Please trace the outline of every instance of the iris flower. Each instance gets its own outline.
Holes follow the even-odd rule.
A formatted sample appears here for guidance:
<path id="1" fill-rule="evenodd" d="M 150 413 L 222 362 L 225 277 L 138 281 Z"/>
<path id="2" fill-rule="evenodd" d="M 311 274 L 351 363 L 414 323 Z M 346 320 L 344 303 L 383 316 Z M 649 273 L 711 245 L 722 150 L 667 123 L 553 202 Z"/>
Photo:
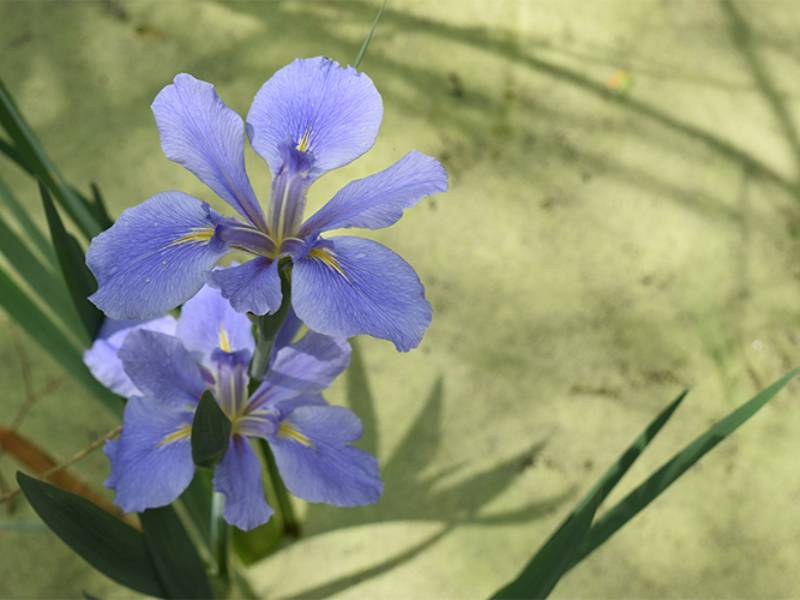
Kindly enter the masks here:
<path id="1" fill-rule="evenodd" d="M 100 381 L 129 393 L 120 438 L 108 442 L 104 450 L 111 461 L 111 473 L 105 484 L 116 492 L 115 503 L 128 513 L 166 505 L 175 500 L 191 482 L 195 470 L 191 450 L 191 425 L 200 396 L 208 388 L 233 424 L 228 450 L 214 471 L 213 488 L 225 495 L 224 519 L 244 531 L 265 523 L 273 513 L 264 497 L 260 463 L 247 438 L 262 438 L 269 443 L 285 485 L 293 494 L 308 501 L 346 507 L 377 502 L 383 490 L 375 458 L 349 444 L 362 435 L 361 422 L 349 409 L 328 405 L 320 393 L 349 363 L 350 348 L 346 341 L 310 332 L 293 345 L 281 342 L 294 333 L 291 323 L 281 332 L 266 380 L 249 396 L 247 367 L 254 345 L 249 318 L 233 310 L 218 291 L 207 286 L 185 304 L 178 321 L 169 317 L 145 323 L 125 324 L 107 338 L 96 341 L 84 358 Z"/>
<path id="2" fill-rule="evenodd" d="M 447 173 L 437 160 L 413 150 L 384 171 L 347 184 L 317 212 L 303 222 L 308 187 L 322 174 L 352 162 L 374 145 L 383 115 L 382 98 L 367 75 L 323 57 L 296 60 L 276 73 L 258 90 L 243 126 L 242 118 L 219 99 L 213 85 L 181 73 L 156 96 L 152 106 L 165 155 L 189 170 L 239 213 L 239 219 L 222 216 L 198 199 L 177 191 L 162 192 L 123 212 L 115 225 L 92 241 L 86 259 L 100 286 L 90 299 L 112 319 L 151 319 L 190 299 L 206 282 L 220 290 L 237 311 L 264 315 L 276 312 L 282 300 L 278 262 L 284 256 L 292 260 L 292 307 L 299 318 L 316 332 L 341 338 L 364 334 L 390 340 L 403 352 L 418 345 L 432 317 L 422 284 L 411 266 L 391 250 L 374 241 L 350 236 L 323 237 L 324 232 L 344 228 L 380 229 L 391 225 L 422 198 L 447 189 Z M 272 172 L 271 197 L 264 213 L 245 172 L 244 144 L 245 129 L 254 150 L 267 162 Z M 228 251 L 244 251 L 253 258 L 238 266 L 211 270 Z"/>

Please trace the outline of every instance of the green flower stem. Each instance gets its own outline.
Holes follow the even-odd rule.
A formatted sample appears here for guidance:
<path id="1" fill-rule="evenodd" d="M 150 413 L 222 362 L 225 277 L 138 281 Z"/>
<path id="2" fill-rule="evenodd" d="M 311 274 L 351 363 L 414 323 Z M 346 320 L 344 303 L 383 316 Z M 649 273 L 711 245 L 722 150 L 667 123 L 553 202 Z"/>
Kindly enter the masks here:
<path id="1" fill-rule="evenodd" d="M 281 281 L 282 303 L 277 312 L 271 315 L 256 317 L 256 347 L 250 367 L 250 374 L 251 378 L 260 382 L 264 377 L 268 369 L 270 357 L 275 338 L 288 314 L 291 303 L 291 269 L 290 264 L 283 261 L 279 268 Z"/>
<path id="2" fill-rule="evenodd" d="M 212 492 L 210 524 L 209 529 L 210 548 L 214 559 L 213 571 L 211 574 L 218 597 L 227 597 L 230 587 L 229 562 L 229 547 L 230 543 L 229 526 L 223 517 L 224 503 L 224 496 L 218 492 Z"/>
<path id="3" fill-rule="evenodd" d="M 268 474 L 275 492 L 279 511 L 281 516 L 283 533 L 287 534 L 293 538 L 299 538 L 300 534 L 300 524 L 296 517 L 288 491 L 280 476 L 274 456 L 267 442 L 262 439 L 258 439 L 266 461 Z"/>

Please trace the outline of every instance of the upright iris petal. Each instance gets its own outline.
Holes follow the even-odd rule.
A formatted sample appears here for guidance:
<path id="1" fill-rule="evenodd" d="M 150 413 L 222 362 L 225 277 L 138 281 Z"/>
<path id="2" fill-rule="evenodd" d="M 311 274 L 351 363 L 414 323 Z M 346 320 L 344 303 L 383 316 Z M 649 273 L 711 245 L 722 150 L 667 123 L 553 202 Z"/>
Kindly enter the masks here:
<path id="1" fill-rule="evenodd" d="M 237 311 L 262 315 L 275 313 L 283 302 L 277 262 L 289 257 L 300 293 L 292 299 L 294 312 L 315 331 L 336 336 L 367 334 L 391 340 L 399 350 L 408 350 L 418 345 L 430 321 L 430 308 L 419 280 L 406 262 L 381 246 L 346 238 L 324 239 L 319 235 L 332 229 L 351 227 L 379 228 L 390 226 L 423 197 L 447 190 L 447 173 L 437 161 L 414 150 L 382 172 L 346 185 L 317 213 L 303 223 L 307 192 L 316 178 L 361 156 L 374 144 L 384 111 L 381 98 L 369 76 L 323 57 L 297 60 L 280 70 L 260 88 L 247 115 L 246 130 L 254 150 L 267 162 L 274 176 L 266 212 L 260 208 L 245 172 L 243 120 L 222 102 L 212 85 L 181 73 L 158 94 L 152 106 L 167 157 L 185 166 L 244 217 L 245 222 L 218 215 L 197 200 L 174 192 L 160 194 L 122 215 L 116 225 L 93 240 L 86 260 L 98 279 L 99 289 L 91 298 L 112 319 L 141 319 L 154 317 L 190 299 L 204 281 L 219 289 Z M 240 265 L 212 270 L 217 261 L 230 249 L 250 254 L 250 261 Z"/>

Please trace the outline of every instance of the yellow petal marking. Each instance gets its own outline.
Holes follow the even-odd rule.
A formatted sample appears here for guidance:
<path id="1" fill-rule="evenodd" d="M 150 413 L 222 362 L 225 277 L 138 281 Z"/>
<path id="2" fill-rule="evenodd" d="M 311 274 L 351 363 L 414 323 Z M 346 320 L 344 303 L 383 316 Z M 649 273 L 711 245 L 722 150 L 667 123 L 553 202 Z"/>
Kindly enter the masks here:
<path id="1" fill-rule="evenodd" d="M 209 242 L 215 233 L 215 228 L 211 227 L 192 228 L 189 233 L 175 240 L 168 245 L 170 246 L 179 245 L 184 243 L 199 242 Z"/>
<path id="2" fill-rule="evenodd" d="M 320 261 L 330 268 L 334 270 L 347 280 L 348 278 L 346 274 L 345 274 L 334 254 L 328 249 L 324 247 L 315 247 L 308 254 L 309 257 Z"/>
<path id="3" fill-rule="evenodd" d="M 218 334 L 219 342 L 219 348 L 225 352 L 232 353 L 232 348 L 230 342 L 227 330 L 225 329 L 224 325 L 220 325 Z"/>
<path id="4" fill-rule="evenodd" d="M 281 437 L 292 439 L 307 447 L 313 447 L 313 444 L 310 439 L 290 425 L 290 424 L 285 421 L 280 424 L 278 435 Z"/>
<path id="5" fill-rule="evenodd" d="M 159 442 L 158 446 L 161 447 L 174 442 L 185 438 L 191 435 L 191 425 L 185 425 L 180 428 L 174 432 L 168 435 Z"/>
<path id="6" fill-rule="evenodd" d="M 296 146 L 297 151 L 306 152 L 308 148 L 310 139 L 311 130 L 309 128 L 303 135 Z"/>

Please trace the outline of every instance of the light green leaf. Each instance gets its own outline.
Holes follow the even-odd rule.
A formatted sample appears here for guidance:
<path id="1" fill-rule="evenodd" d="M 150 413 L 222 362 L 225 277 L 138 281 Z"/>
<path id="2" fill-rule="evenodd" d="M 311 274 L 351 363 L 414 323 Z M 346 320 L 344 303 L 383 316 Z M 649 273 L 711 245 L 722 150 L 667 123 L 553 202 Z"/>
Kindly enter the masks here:
<path id="1" fill-rule="evenodd" d="M 92 211 L 70 187 L 47 156 L 43 148 L 17 108 L 8 90 L 0 78 L 0 124 L 13 142 L 13 151 L 28 171 L 38 179 L 53 193 L 57 200 L 88 240 L 101 232 L 102 228 Z"/>
<path id="2" fill-rule="evenodd" d="M 0 267 L 0 306 L 6 310 L 10 317 L 20 325 L 24 331 L 42 347 L 61 366 L 116 415 L 121 415 L 122 403 L 120 399 L 96 381 L 83 363 L 80 351 L 53 322 L 11 278 L 4 270 Z"/>
<path id="3" fill-rule="evenodd" d="M 27 239 L 31 241 L 36 249 L 47 264 L 55 265 L 57 259 L 50 243 L 37 225 L 32 220 L 28 211 L 20 203 L 5 182 L 0 177 L 0 201 L 7 208 L 21 228 Z"/>
<path id="4" fill-rule="evenodd" d="M 354 69 L 358 69 L 364 58 L 367 50 L 372 39 L 378 23 L 389 0 L 384 0 L 372 24 L 367 36 L 361 46 L 353 64 Z"/>

